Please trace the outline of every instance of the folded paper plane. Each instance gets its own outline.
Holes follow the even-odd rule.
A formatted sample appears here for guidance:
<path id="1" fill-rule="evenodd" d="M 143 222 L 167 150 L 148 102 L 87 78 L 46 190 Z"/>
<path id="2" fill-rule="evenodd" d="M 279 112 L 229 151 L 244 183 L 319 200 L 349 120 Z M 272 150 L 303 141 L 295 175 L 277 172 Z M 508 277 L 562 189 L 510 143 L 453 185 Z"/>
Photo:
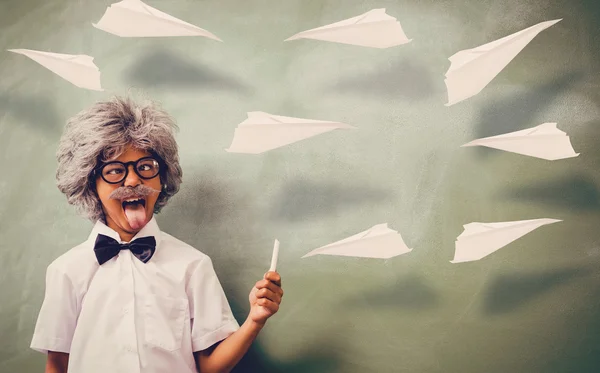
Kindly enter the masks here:
<path id="1" fill-rule="evenodd" d="M 219 41 L 223 41 L 208 31 L 174 17 L 168 14 L 147 5 L 139 0 L 123 0 L 109 6 L 100 20 L 93 26 L 109 33 L 122 37 L 166 37 L 189 36 L 202 36 Z"/>
<path id="2" fill-rule="evenodd" d="M 99 91 L 103 91 L 100 79 L 101 74 L 98 68 L 93 62 L 93 57 L 86 55 L 75 55 L 54 53 L 25 49 L 9 49 L 8 51 L 24 55 L 35 61 L 49 70 L 78 87 Z"/>
<path id="3" fill-rule="evenodd" d="M 560 222 L 562 220 L 544 218 L 538 219 L 508 222 L 486 223 L 475 222 L 464 225 L 464 231 L 457 239 L 455 243 L 455 255 L 451 263 L 459 263 L 480 260 L 521 237 L 544 225 Z"/>
<path id="4" fill-rule="evenodd" d="M 342 123 L 329 121 L 305 119 L 274 115 L 263 112 L 247 112 L 248 118 L 237 126 L 235 130 L 234 137 L 230 146 L 226 151 L 234 153 L 258 154 L 328 132 L 337 129 L 350 129 L 355 127 Z"/>
<path id="5" fill-rule="evenodd" d="M 413 39 L 408 39 L 403 30 L 399 22 L 394 17 L 387 15 L 385 8 L 374 9 L 361 15 L 331 24 L 313 29 L 301 32 L 285 40 L 288 41 L 299 39 L 312 39 L 361 46 L 376 48 L 387 48 L 409 43 Z"/>
<path id="6" fill-rule="evenodd" d="M 451 65 L 445 76 L 449 102 L 445 105 L 450 106 L 473 96 L 477 94 L 491 82 L 508 64 L 512 60 L 542 31 L 562 20 L 560 19 L 540 23 L 505 37 L 478 47 L 457 52 L 449 58 Z"/>
<path id="7" fill-rule="evenodd" d="M 566 133 L 558 129 L 556 123 L 544 123 L 535 127 L 510 133 L 475 140 L 464 145 L 461 147 L 479 146 L 483 146 L 520 154 L 548 160 L 555 160 L 575 157 L 580 154 L 575 152 L 569 138 Z"/>
<path id="8" fill-rule="evenodd" d="M 369 229 L 340 241 L 335 242 L 314 250 L 303 256 L 304 258 L 316 255 L 330 255 L 387 259 L 410 252 L 412 249 L 407 247 L 401 236 L 397 231 L 390 229 L 386 223 L 376 225 Z"/>

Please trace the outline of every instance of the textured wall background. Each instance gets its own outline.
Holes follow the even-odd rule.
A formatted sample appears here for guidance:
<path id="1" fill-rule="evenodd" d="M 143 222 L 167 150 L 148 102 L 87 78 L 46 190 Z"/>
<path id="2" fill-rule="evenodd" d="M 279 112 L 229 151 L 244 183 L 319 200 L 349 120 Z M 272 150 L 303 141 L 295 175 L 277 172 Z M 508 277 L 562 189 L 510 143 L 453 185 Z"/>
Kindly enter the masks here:
<path id="1" fill-rule="evenodd" d="M 321 1 L 147 0 L 147 4 L 217 34 L 224 44 L 202 38 L 122 39 L 93 28 L 111 0 L 0 0 L 0 372 L 42 372 L 45 357 L 28 349 L 44 289 L 45 267 L 55 258 L 87 237 L 92 224 L 78 217 L 54 185 L 55 151 L 65 120 L 96 101 L 134 88 L 159 101 L 177 118 L 184 179 L 181 192 L 157 218 L 161 228 L 210 255 L 239 320 L 246 316 L 248 290 L 268 268 L 274 237 L 282 242 L 279 267 L 287 294 L 280 312 L 272 319 L 238 371 L 273 372 L 591 372 L 600 371 L 600 175 L 598 171 L 600 156 L 600 4 L 594 0 L 523 0 Z M 449 108 L 443 79 L 452 54 L 502 37 L 538 23 L 563 17 L 562 21 L 537 36 L 481 94 Z M 353 131 L 336 131 L 257 156 L 225 153 L 237 124 L 246 118 L 246 111 L 262 111 L 289 116 L 339 121 L 360 127 Z M 400 21 L 412 44 L 381 50 L 308 40 L 282 42 L 292 34 L 384 7 Z M 562 223 L 539 229 L 480 262 L 449 264 L 462 225 L 474 221 L 509 221 L 543 217 L 565 219 Z M 549 121 L 568 133 L 580 157 L 553 162 L 487 149 L 458 147 L 470 140 L 531 127 Z M 306 252 L 384 222 L 400 232 L 413 252 L 387 261 L 322 256 L 300 259 Z M 95 56 L 106 92 L 95 92 L 77 88 L 23 56 L 4 51 L 10 47 Z"/>

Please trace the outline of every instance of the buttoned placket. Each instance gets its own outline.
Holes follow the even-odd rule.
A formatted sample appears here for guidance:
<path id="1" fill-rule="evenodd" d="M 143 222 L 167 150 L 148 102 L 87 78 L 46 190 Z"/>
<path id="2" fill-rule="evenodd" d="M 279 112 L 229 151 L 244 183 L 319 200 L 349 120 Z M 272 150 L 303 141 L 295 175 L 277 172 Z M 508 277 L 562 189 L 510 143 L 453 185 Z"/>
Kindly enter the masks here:
<path id="1" fill-rule="evenodd" d="M 123 250 L 118 254 L 123 260 L 122 272 L 123 272 L 121 293 L 123 298 L 122 319 L 123 321 L 121 330 L 120 330 L 122 338 L 125 366 L 127 366 L 126 373 L 140 373 L 140 366 L 136 328 L 135 309 L 136 309 L 135 300 L 135 286 L 133 272 L 132 253 L 128 250 Z"/>

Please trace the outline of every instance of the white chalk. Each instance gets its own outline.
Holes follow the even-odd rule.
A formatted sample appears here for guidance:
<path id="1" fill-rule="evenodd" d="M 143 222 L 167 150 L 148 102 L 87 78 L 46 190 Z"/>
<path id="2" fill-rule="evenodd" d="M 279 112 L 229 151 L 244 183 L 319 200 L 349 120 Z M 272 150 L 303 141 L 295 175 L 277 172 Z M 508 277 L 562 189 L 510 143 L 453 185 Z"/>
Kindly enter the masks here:
<path id="1" fill-rule="evenodd" d="M 279 249 L 279 241 L 276 239 L 274 243 L 273 253 L 272 256 L 271 265 L 269 271 L 276 271 L 276 267 L 278 259 Z"/>

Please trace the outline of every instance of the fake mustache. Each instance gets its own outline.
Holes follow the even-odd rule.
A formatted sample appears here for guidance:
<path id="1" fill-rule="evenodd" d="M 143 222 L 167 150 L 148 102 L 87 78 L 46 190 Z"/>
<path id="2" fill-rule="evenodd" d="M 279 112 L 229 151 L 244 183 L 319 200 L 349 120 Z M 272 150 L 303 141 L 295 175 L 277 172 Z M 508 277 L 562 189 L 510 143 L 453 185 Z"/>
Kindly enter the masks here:
<path id="1" fill-rule="evenodd" d="M 109 199 L 123 200 L 125 199 L 145 197 L 150 195 L 154 193 L 160 193 L 161 191 L 150 187 L 145 185 L 140 184 L 134 187 L 120 187 L 116 189 L 109 195 Z"/>

